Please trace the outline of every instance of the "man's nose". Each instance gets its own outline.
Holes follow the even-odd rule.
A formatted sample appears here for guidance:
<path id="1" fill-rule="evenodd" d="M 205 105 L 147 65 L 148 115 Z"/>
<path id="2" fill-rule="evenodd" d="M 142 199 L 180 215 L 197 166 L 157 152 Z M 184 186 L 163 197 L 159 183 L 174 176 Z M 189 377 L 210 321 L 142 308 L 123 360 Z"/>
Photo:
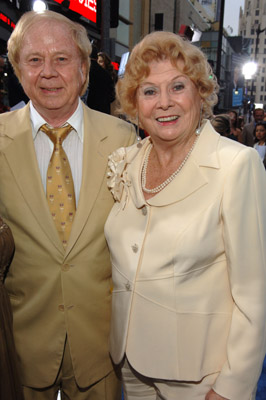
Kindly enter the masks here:
<path id="1" fill-rule="evenodd" d="M 57 73 L 53 60 L 49 58 L 45 59 L 44 59 L 42 66 L 41 75 L 43 77 L 48 77 L 55 76 Z"/>

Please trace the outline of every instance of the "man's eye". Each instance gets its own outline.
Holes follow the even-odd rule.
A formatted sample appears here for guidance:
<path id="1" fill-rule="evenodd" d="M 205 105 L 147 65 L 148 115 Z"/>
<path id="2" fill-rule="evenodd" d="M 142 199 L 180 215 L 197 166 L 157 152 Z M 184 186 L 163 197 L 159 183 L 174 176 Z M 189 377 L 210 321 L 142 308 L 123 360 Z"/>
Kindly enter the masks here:
<path id="1" fill-rule="evenodd" d="M 60 63 L 66 63 L 68 60 L 68 58 L 63 56 L 61 56 L 57 58 L 57 62 Z"/>

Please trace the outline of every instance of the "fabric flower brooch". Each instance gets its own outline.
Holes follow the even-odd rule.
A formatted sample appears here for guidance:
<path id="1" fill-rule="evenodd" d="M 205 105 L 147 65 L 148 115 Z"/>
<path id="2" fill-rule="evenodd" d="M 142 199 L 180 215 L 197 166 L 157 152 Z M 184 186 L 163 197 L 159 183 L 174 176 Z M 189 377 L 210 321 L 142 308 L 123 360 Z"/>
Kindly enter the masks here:
<path id="1" fill-rule="evenodd" d="M 123 210 L 128 200 L 129 191 L 129 187 L 131 184 L 130 180 L 128 179 L 128 175 L 126 169 L 127 162 L 126 157 L 126 150 L 122 147 L 117 150 L 111 154 L 108 158 L 108 166 L 109 170 L 107 174 L 107 183 L 108 187 L 112 194 L 116 202 L 121 202 L 122 197 L 125 190 L 125 197 L 124 201 L 122 205 Z"/>

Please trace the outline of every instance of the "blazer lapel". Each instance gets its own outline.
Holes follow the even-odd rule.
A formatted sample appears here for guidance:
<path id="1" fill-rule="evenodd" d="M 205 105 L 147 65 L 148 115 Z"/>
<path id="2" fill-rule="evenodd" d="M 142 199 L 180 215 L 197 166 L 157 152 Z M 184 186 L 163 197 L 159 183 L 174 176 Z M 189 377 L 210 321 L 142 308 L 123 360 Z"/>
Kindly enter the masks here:
<path id="1" fill-rule="evenodd" d="M 66 257 L 76 242 L 84 227 L 91 212 L 104 179 L 106 178 L 106 161 L 110 151 L 109 147 L 105 145 L 106 139 L 109 136 L 96 126 L 93 125 L 93 121 L 90 117 L 90 109 L 83 107 L 84 117 L 84 139 L 83 162 L 82 180 L 79 201 L 70 236 L 66 252 Z"/>
<path id="2" fill-rule="evenodd" d="M 192 153 L 187 162 L 184 166 L 182 172 L 175 177 L 175 179 L 160 192 L 145 202 L 148 204 L 155 206 L 162 206 L 174 203 L 182 200 L 196 191 L 208 183 L 207 179 L 204 173 L 204 168 L 219 168 L 219 162 L 217 152 L 217 148 L 220 136 L 214 131 L 209 121 L 206 121 L 199 138 Z M 142 149 L 138 152 L 134 160 L 130 160 L 130 154 L 129 157 L 129 164 L 130 177 L 133 183 L 133 184 L 130 188 L 132 198 L 137 208 L 142 207 L 145 203 L 144 197 L 141 188 L 141 178 L 140 173 L 143 160 L 149 141 L 150 140 L 145 140 Z"/>
<path id="3" fill-rule="evenodd" d="M 60 240 L 50 213 L 42 183 L 32 137 L 32 130 L 30 122 L 29 109 L 29 105 L 15 113 L 10 125 L 8 127 L 9 132 L 5 132 L 3 126 L 0 127 L 0 136 L 2 140 L 6 140 L 10 143 L 4 148 L 2 152 L 5 156 L 8 164 L 13 173 L 14 179 L 20 190 L 24 199 L 36 220 L 38 221 L 40 227 L 45 233 L 59 251 L 64 252 L 62 244 Z"/>

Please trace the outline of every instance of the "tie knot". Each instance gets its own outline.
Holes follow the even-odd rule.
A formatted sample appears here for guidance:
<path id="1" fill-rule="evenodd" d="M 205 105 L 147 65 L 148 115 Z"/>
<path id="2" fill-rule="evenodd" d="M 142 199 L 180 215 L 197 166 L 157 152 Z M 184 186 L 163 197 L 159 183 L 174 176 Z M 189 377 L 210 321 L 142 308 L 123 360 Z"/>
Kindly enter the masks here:
<path id="1" fill-rule="evenodd" d="M 70 132 L 73 129 L 71 125 L 67 124 L 66 126 L 58 128 L 49 128 L 47 124 L 45 124 L 41 126 L 40 130 L 41 130 L 51 139 L 54 144 L 61 144 Z"/>

